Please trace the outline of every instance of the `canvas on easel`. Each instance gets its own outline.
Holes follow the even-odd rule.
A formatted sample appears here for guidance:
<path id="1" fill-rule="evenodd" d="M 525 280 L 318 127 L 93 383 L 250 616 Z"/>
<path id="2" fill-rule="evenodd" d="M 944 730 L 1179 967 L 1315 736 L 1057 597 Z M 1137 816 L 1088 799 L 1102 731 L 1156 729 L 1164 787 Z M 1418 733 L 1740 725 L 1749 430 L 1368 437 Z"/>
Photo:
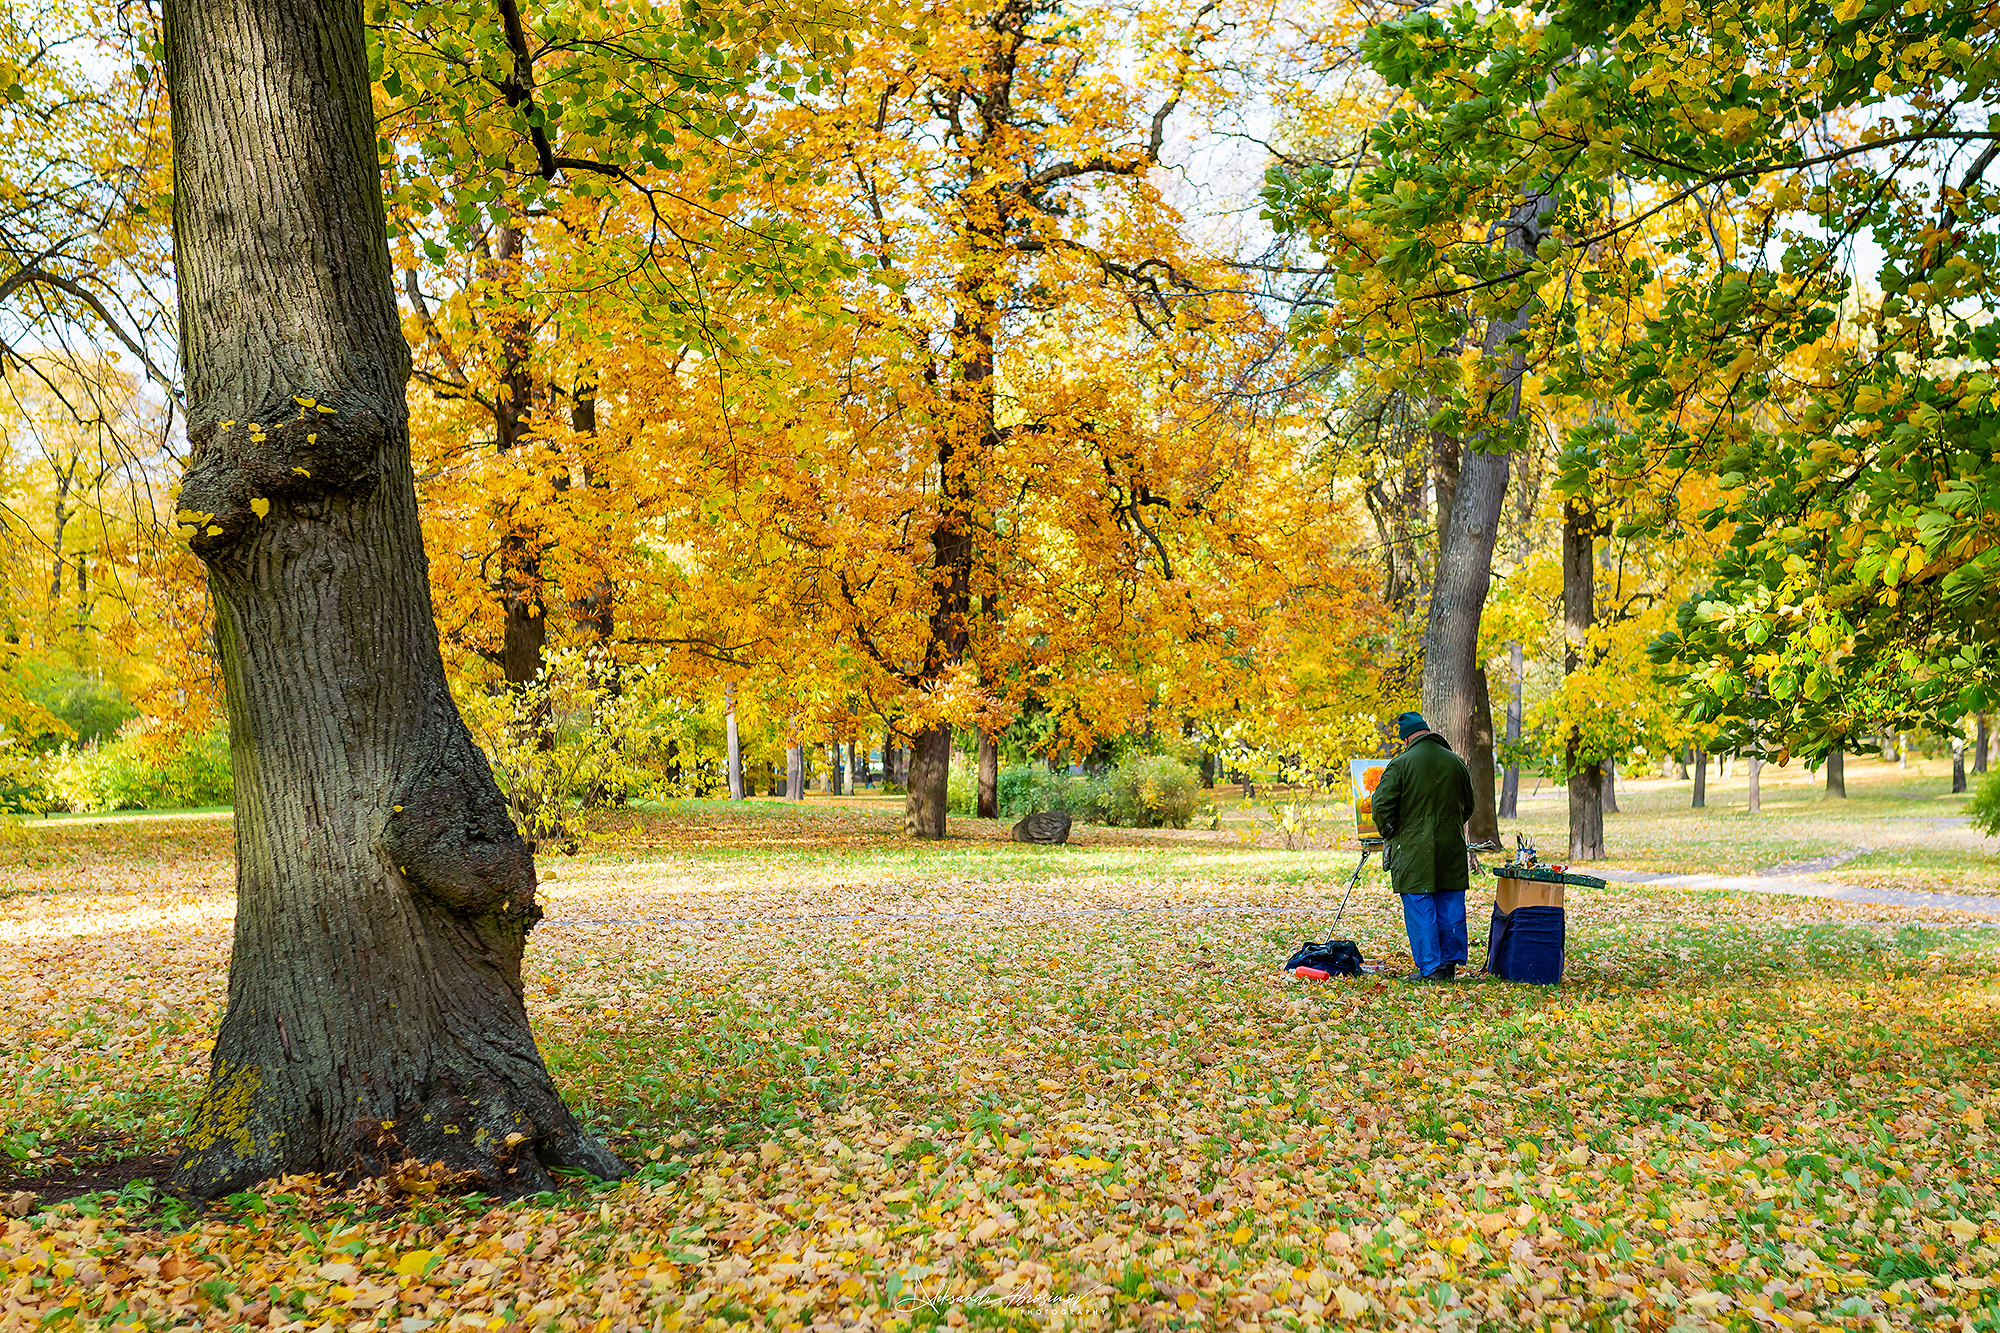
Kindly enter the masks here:
<path id="1" fill-rule="evenodd" d="M 1357 826 L 1357 836 L 1364 843 L 1381 841 L 1383 837 L 1375 823 L 1373 812 L 1373 794 L 1380 783 L 1388 765 L 1388 760 L 1378 756 L 1356 756 L 1350 762 L 1353 801 Z"/>

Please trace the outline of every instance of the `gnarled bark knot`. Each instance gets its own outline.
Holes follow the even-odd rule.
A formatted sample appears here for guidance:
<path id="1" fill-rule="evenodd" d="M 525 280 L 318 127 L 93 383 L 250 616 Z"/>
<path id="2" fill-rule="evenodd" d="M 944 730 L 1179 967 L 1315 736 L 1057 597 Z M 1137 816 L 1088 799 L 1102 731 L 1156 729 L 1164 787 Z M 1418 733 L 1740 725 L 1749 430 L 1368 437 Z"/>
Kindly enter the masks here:
<path id="1" fill-rule="evenodd" d="M 403 430 L 400 417 L 393 423 L 371 407 L 301 395 L 272 399 L 239 419 L 196 421 L 189 429 L 194 461 L 184 477 L 176 508 L 176 526 L 198 556 L 212 560 L 255 532 L 274 504 L 307 501 L 331 496 L 364 497 L 380 483 L 384 447 Z"/>
<path id="2" fill-rule="evenodd" d="M 532 858 L 492 780 L 488 766 L 461 727 L 421 768 L 393 805 L 383 835 L 383 847 L 398 871 L 419 893 L 458 913 L 501 913 L 520 922 L 524 930 L 540 917 Z"/>

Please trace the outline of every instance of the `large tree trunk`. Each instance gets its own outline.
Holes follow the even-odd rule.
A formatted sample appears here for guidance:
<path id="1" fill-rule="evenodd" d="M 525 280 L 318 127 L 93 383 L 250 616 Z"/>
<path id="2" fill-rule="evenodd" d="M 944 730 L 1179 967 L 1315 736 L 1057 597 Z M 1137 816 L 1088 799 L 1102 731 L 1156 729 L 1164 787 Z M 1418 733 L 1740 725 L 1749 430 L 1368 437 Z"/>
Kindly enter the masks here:
<path id="1" fill-rule="evenodd" d="M 1692 808 L 1705 808 L 1707 775 L 1708 753 L 1703 749 L 1697 748 L 1694 754 Z"/>
<path id="2" fill-rule="evenodd" d="M 905 829 L 911 836 L 928 839 L 940 839 L 946 836 L 946 793 L 952 744 L 952 728 L 946 724 L 939 724 L 916 734 L 909 755 Z"/>
<path id="3" fill-rule="evenodd" d="M 983 728 L 978 731 L 977 770 L 977 814 L 980 819 L 997 819 L 997 779 L 998 767 L 996 739 L 989 730 Z"/>
<path id="4" fill-rule="evenodd" d="M 622 1176 L 624 1164 L 583 1132 L 552 1087 L 524 1011 L 520 972 L 525 936 L 540 915 L 532 860 L 448 693 L 435 629 L 412 474 L 404 393 L 410 366 L 392 291 L 360 4 L 178 0 L 167 11 L 167 61 L 174 119 L 175 242 L 192 461 L 180 495 L 182 530 L 209 569 L 236 774 L 238 905 L 226 1012 L 173 1179 L 174 1187 L 211 1198 L 281 1173 L 384 1171 L 410 1158 L 442 1163 L 482 1189 L 512 1193 L 549 1187 L 551 1165 Z"/>
<path id="5" fill-rule="evenodd" d="M 1594 540 L 1596 517 L 1588 503 L 1576 497 L 1564 502 L 1562 538 L 1566 675 L 1580 670 L 1589 651 L 1588 636 L 1594 621 Z M 1594 860 L 1603 858 L 1604 770 L 1600 756 L 1584 753 L 1580 729 L 1572 725 L 1567 743 L 1570 849 L 1571 860 Z"/>
<path id="6" fill-rule="evenodd" d="M 1507 713 L 1506 738 L 1510 745 L 1519 744 L 1523 717 L 1523 691 L 1522 687 L 1523 651 L 1519 641 L 1512 641 L 1509 646 L 1512 681 Z M 1518 763 L 1508 763 L 1504 770 L 1500 800 L 1497 813 L 1500 818 L 1515 819 L 1518 815 L 1518 791 L 1521 773 Z"/>
<path id="7" fill-rule="evenodd" d="M 1826 755 L 1826 793 L 1829 797 L 1846 799 L 1844 780 L 1844 746 L 1837 746 Z"/>
<path id="8" fill-rule="evenodd" d="M 1427 720 L 1462 754 L 1470 754 L 1477 728 L 1491 734 L 1490 714 L 1477 723 L 1478 632 L 1491 577 L 1500 514 L 1508 491 L 1510 471 L 1504 441 L 1474 441 L 1459 454 L 1450 507 L 1439 519 L 1441 542 L 1424 643 L 1422 710 Z M 1542 234 L 1546 199 L 1538 194 L 1524 199 L 1507 221 L 1505 244 L 1526 258 L 1534 255 Z M 1503 372 L 1495 392 L 1498 410 L 1511 422 L 1519 417 L 1525 358 L 1516 351 Z M 1481 347 L 1488 364 L 1500 358 L 1507 337 L 1523 327 L 1533 312 L 1528 301 L 1511 318 L 1490 320 Z M 1473 775 L 1475 790 L 1485 786 L 1484 806 L 1493 807 L 1491 767 Z"/>

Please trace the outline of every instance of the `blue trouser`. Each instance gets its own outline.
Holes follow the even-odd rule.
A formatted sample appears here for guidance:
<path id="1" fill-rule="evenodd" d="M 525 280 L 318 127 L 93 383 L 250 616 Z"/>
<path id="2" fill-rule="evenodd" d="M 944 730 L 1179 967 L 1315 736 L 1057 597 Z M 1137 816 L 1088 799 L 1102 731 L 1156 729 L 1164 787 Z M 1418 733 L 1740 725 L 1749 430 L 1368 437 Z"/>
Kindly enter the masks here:
<path id="1" fill-rule="evenodd" d="M 1446 963 L 1468 962 L 1468 941 L 1464 890 L 1425 894 L 1400 894 L 1412 955 L 1418 975 L 1429 976 Z"/>

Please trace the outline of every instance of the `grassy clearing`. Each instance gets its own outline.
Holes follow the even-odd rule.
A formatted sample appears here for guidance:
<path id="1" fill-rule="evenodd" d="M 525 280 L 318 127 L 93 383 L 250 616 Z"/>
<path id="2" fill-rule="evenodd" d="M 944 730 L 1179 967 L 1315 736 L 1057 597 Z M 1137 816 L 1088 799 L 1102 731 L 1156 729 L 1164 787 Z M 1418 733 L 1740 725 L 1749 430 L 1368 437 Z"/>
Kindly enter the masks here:
<path id="1" fill-rule="evenodd" d="M 699 805 L 631 819 L 575 860 L 546 862 L 548 920 L 532 939 L 526 973 L 530 1014 L 565 1093 L 640 1169 L 632 1182 L 499 1206 L 284 1182 L 201 1215 L 133 1189 L 10 1223 L 0 1260 L 14 1265 L 0 1326 L 336 1328 L 1015 1327 L 1871 1328 L 2000 1327 L 1985 1278 L 2000 1257 L 1991 1061 L 2000 1050 L 2000 934 L 1962 918 L 1798 899 L 1625 887 L 1571 898 L 1571 976 L 1563 988 L 1285 982 L 1275 968 L 1302 937 L 1322 938 L 1352 866 L 1351 851 L 1277 852 L 1223 834 L 1090 834 L 1073 848 L 1017 848 L 990 824 L 939 848 L 903 843 L 889 806 Z M 0 1144 L 25 1161 L 163 1148 L 197 1088 L 223 989 L 232 906 L 226 825 L 62 827 L 12 850 L 0 911 Z M 1371 874 L 1341 927 L 1373 957 L 1404 958 L 1397 905 Z M 1637 791 L 1629 821 L 1662 857 L 1716 854 L 1673 838 L 1704 827 Z M 1750 857 L 1828 845 L 1784 831 Z"/>

